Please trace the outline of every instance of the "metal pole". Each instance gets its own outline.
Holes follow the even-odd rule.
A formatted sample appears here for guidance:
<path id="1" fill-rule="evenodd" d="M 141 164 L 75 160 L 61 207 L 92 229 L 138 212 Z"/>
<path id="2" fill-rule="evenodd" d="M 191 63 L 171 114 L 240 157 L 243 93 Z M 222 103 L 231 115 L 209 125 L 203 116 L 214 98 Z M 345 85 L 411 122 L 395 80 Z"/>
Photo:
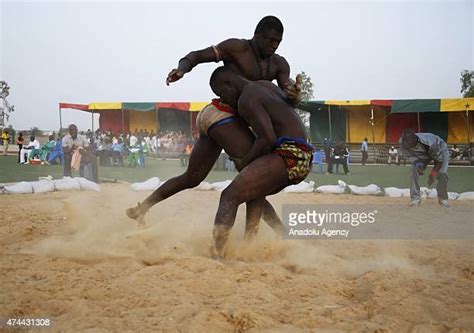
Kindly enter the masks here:
<path id="1" fill-rule="evenodd" d="M 92 117 L 91 121 L 92 119 L 92 129 L 91 130 L 93 134 L 94 132 L 94 112 L 92 111 L 91 113 Z"/>
<path id="2" fill-rule="evenodd" d="M 156 123 L 156 134 L 158 137 L 159 127 L 159 121 L 158 114 L 159 108 L 157 107 L 155 107 Z"/>
<path id="3" fill-rule="evenodd" d="M 59 118 L 60 124 L 59 135 L 61 135 L 62 129 L 62 110 L 60 106 L 59 107 Z"/>
<path id="4" fill-rule="evenodd" d="M 332 133 L 331 116 L 331 107 L 329 104 L 328 109 L 328 113 L 329 129 L 329 137 L 332 143 Z"/>
<path id="5" fill-rule="evenodd" d="M 471 163 L 472 156 L 471 141 L 471 129 L 469 115 L 468 107 L 466 104 L 466 116 L 468 135 L 468 152 L 469 162 Z"/>
<path id="6" fill-rule="evenodd" d="M 188 112 L 190 119 L 189 126 L 190 124 L 189 132 L 189 136 L 192 136 L 192 129 L 193 119 L 193 115 L 192 111 L 188 110 Z"/>
<path id="7" fill-rule="evenodd" d="M 121 107 L 122 121 L 122 134 L 125 134 L 124 125 L 124 113 L 123 106 Z"/>
<path id="8" fill-rule="evenodd" d="M 374 113 L 373 107 L 371 104 L 371 112 L 370 121 L 372 129 L 372 135 L 373 147 L 374 165 L 376 162 L 376 157 L 375 140 L 375 130 Z"/>
<path id="9" fill-rule="evenodd" d="M 418 133 L 421 132 L 420 125 L 420 114 L 421 113 L 417 112 L 417 123 L 418 131 L 417 131 Z"/>

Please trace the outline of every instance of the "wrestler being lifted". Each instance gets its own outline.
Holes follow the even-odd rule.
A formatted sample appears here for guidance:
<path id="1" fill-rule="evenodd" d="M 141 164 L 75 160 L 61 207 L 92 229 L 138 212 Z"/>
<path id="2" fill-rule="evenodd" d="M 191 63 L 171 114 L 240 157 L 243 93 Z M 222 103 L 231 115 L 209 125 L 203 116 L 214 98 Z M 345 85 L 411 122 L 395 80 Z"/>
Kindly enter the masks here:
<path id="1" fill-rule="evenodd" d="M 220 67 L 212 73 L 210 84 L 213 91 L 227 103 L 238 110 L 238 114 L 250 125 L 256 136 L 254 143 L 248 153 L 241 159 L 235 161 L 237 166 L 246 165 L 227 188 L 222 192 L 214 226 L 215 254 L 223 257 L 229 233 L 234 223 L 238 207 L 242 202 L 247 202 L 273 194 L 277 193 L 287 186 L 301 182 L 307 177 L 311 168 L 313 148 L 307 140 L 307 135 L 304 125 L 292 106 L 287 101 L 286 96 L 278 87 L 267 81 L 252 82 L 232 72 L 229 68 Z"/>
<path id="2" fill-rule="evenodd" d="M 254 141 L 254 136 L 247 126 L 238 116 L 235 110 L 218 100 L 215 100 L 201 111 L 197 119 L 197 126 L 201 135 L 192 151 L 187 169 L 184 174 L 170 179 L 136 207 L 127 210 L 127 214 L 130 218 L 138 220 L 140 225 L 144 223 L 144 214 L 155 204 L 185 189 L 196 187 L 208 175 L 223 148 L 234 159 L 242 158 L 248 152 Z M 178 69 L 173 69 L 167 77 L 167 84 L 178 80 L 195 66 L 200 63 L 224 60 L 225 65 L 237 70 L 242 75 L 253 80 L 263 79 L 271 81 L 276 79 L 280 87 L 285 90 L 287 97 L 291 103 L 297 103 L 300 91 L 300 76 L 294 83 L 289 77 L 290 70 L 288 64 L 284 58 L 274 53 L 282 39 L 283 31 L 283 26 L 277 17 L 267 16 L 260 21 L 251 40 L 229 39 L 217 45 L 198 51 L 193 51 L 179 61 Z M 251 236 L 255 234 L 258 228 L 258 220 L 263 208 L 263 218 L 275 230 L 279 233 L 283 233 L 283 227 L 280 220 L 271 206 L 267 201 L 263 198 L 247 203 L 247 216 L 246 235 Z M 236 168 L 239 170 L 245 165 L 241 164 Z"/>

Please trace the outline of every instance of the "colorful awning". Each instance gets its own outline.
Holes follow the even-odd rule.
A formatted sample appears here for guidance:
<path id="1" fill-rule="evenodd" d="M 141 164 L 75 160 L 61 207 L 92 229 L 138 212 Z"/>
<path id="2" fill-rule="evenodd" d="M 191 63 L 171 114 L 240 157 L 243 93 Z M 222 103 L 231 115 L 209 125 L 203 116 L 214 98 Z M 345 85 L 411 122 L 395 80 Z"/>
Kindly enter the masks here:
<path id="1" fill-rule="evenodd" d="M 369 106 L 370 104 L 370 100 L 328 100 L 324 101 L 324 104 L 328 105 L 347 106 L 361 106 L 365 105 Z"/>
<path id="2" fill-rule="evenodd" d="M 121 110 L 122 108 L 122 103 L 120 102 L 110 102 L 108 103 L 90 103 L 89 105 L 89 109 L 94 110 L 115 110 L 113 109 Z"/>
<path id="3" fill-rule="evenodd" d="M 82 104 L 61 103 L 59 103 L 59 104 L 59 108 L 64 109 L 73 109 L 85 111 L 88 111 L 89 109 L 88 105 Z"/>
<path id="4" fill-rule="evenodd" d="M 474 98 L 464 98 L 460 99 L 441 99 L 440 111 L 445 112 L 449 112 L 470 111 L 474 111 Z"/>
<path id="5" fill-rule="evenodd" d="M 139 103 L 122 103 L 122 109 L 132 111 L 136 111 L 145 112 L 156 111 L 156 103 L 152 102 L 147 103 L 145 102 L 141 102 Z"/>
<path id="6" fill-rule="evenodd" d="M 323 111 L 327 110 L 327 106 L 337 106 L 344 109 L 344 107 L 349 111 L 362 111 L 370 109 L 370 106 L 390 107 L 390 113 L 414 113 L 437 112 L 451 112 L 474 111 L 474 98 L 447 98 L 445 99 L 417 99 L 387 100 L 378 99 L 370 100 L 336 100 L 310 101 L 301 103 L 298 107 L 309 112 Z M 347 108 L 348 107 L 353 107 L 355 106 L 358 108 Z"/>

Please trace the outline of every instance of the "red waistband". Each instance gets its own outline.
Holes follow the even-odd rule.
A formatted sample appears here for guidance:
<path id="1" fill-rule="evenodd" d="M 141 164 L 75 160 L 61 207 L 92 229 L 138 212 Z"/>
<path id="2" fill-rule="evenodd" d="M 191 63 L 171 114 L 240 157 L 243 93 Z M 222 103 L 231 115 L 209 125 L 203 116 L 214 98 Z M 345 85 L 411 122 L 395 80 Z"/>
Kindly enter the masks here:
<path id="1" fill-rule="evenodd" d="M 223 112 L 226 112 L 231 114 L 236 115 L 237 113 L 233 108 L 226 104 L 224 104 L 219 100 L 221 99 L 213 99 L 211 103 L 214 106 L 219 110 Z"/>

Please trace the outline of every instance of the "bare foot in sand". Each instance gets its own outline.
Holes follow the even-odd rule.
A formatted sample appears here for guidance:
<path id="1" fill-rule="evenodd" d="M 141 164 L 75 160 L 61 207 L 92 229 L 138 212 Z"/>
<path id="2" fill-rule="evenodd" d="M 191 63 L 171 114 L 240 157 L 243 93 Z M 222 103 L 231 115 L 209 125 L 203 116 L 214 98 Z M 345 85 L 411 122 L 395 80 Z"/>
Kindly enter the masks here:
<path id="1" fill-rule="evenodd" d="M 135 207 L 130 208 L 126 210 L 126 213 L 128 217 L 137 221 L 138 225 L 138 227 L 142 227 L 145 226 L 145 218 L 144 218 L 146 211 L 140 203 L 137 203 L 137 206 Z"/>

